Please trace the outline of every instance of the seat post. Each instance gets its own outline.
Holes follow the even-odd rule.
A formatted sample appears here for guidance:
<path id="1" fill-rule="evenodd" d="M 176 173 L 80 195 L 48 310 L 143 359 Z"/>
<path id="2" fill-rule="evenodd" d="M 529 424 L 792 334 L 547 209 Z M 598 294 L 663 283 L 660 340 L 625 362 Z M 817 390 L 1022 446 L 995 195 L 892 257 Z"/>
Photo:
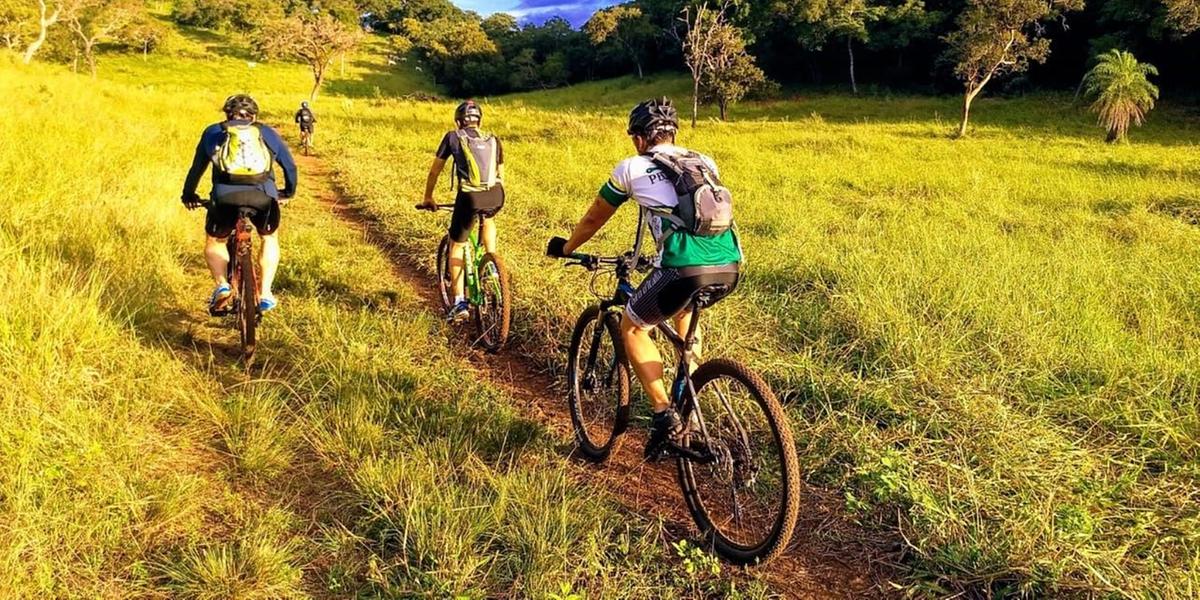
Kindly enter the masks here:
<path id="1" fill-rule="evenodd" d="M 692 348 L 695 341 L 695 335 L 698 328 L 698 324 L 701 308 L 698 302 L 693 301 L 691 308 L 692 313 L 687 332 L 684 338 L 684 352 L 688 359 L 691 359 Z"/>

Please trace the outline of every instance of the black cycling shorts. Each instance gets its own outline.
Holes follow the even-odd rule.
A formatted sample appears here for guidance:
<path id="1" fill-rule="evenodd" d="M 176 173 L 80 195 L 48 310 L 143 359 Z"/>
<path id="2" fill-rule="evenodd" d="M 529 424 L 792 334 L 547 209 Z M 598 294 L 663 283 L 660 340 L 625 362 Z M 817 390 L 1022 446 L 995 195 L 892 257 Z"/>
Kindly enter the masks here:
<path id="1" fill-rule="evenodd" d="M 315 123 L 308 123 L 300 122 L 299 127 L 301 132 L 305 132 L 312 133 L 315 128 Z"/>
<path id="2" fill-rule="evenodd" d="M 251 220 L 260 235 L 268 235 L 277 232 L 280 222 L 280 209 L 277 201 L 264 192 L 254 190 L 250 191 L 238 192 L 217 198 L 208 209 L 206 218 L 205 231 L 209 236 L 220 239 L 227 238 L 233 231 L 236 225 L 239 209 L 243 207 L 255 208 L 255 214 L 251 216 Z"/>
<path id="3" fill-rule="evenodd" d="M 652 272 L 633 293 L 625 308 L 625 313 L 633 323 L 644 329 L 650 329 L 664 322 L 690 306 L 694 294 L 707 286 L 724 285 L 712 298 L 712 304 L 724 298 L 735 289 L 739 279 L 739 264 L 733 263 L 728 265 L 699 267 L 669 268 L 659 268 Z"/>
<path id="4" fill-rule="evenodd" d="M 485 192 L 459 192 L 456 198 L 448 233 L 449 238 L 456 243 L 462 243 L 466 242 L 473 227 L 474 229 L 476 216 L 487 218 L 493 217 L 503 208 L 505 197 L 503 187 L 498 185 L 492 189 Z"/>

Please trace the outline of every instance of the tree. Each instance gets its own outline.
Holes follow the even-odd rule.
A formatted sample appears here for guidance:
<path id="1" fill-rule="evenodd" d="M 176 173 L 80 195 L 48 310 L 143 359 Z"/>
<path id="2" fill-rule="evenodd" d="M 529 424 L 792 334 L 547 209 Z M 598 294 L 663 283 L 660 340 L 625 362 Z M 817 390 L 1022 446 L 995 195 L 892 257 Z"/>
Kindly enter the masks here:
<path id="1" fill-rule="evenodd" d="M 1166 22 L 1169 26 L 1186 35 L 1200 29 L 1200 0 L 1162 0 L 1166 10 Z"/>
<path id="2" fill-rule="evenodd" d="M 844 39 L 848 54 L 849 76 L 852 92 L 858 94 L 855 69 L 854 42 L 866 43 L 870 37 L 868 25 L 882 18 L 887 11 L 887 7 L 875 4 L 870 0 L 807 0 L 798 4 L 801 11 L 801 17 L 805 22 L 817 26 L 811 31 L 809 44 L 819 47 L 830 37 Z"/>
<path id="3" fill-rule="evenodd" d="M 684 60 L 691 74 L 693 86 L 691 122 L 693 129 L 696 125 L 701 83 L 713 66 L 712 50 L 714 43 L 713 29 L 721 25 L 727 4 L 715 11 L 708 8 L 707 2 L 693 9 L 689 7 L 684 9 L 680 20 L 686 24 L 686 33 L 682 41 Z"/>
<path id="4" fill-rule="evenodd" d="M 964 99 L 958 137 L 967 136 L 971 104 L 986 85 L 996 76 L 1024 71 L 1033 62 L 1043 62 L 1049 54 L 1049 40 L 1045 38 L 1044 22 L 1061 16 L 1065 11 L 1082 9 L 1083 0 L 968 0 L 967 7 L 960 15 L 957 21 L 958 29 L 945 37 L 949 47 L 946 53 L 955 65 L 954 73 L 964 84 Z"/>
<path id="5" fill-rule="evenodd" d="M 29 64 L 35 55 L 45 42 L 49 28 L 58 22 L 61 14 L 61 8 L 57 7 L 47 16 L 48 7 L 46 0 L 38 0 L 38 13 L 36 17 L 37 25 L 37 34 L 26 48 L 23 57 L 24 64 Z"/>
<path id="6" fill-rule="evenodd" d="M 1096 64 L 1085 77 L 1084 87 L 1088 96 L 1095 99 L 1090 110 L 1097 114 L 1099 123 L 1108 130 L 1106 141 L 1111 143 L 1123 141 L 1131 123 L 1141 126 L 1147 113 L 1152 109 L 1159 94 L 1158 88 L 1148 80 L 1148 76 L 1159 74 L 1153 65 L 1138 62 L 1132 53 L 1114 49 L 1099 56 Z"/>
<path id="7" fill-rule="evenodd" d="M 301 13 L 289 16 L 260 28 L 256 35 L 259 47 L 267 58 L 291 58 L 300 60 L 310 67 L 315 82 L 310 93 L 310 100 L 315 99 L 324 81 L 329 66 L 335 57 L 354 49 L 361 40 L 362 34 L 359 28 L 346 24 L 327 13 L 316 12 Z"/>
<path id="8" fill-rule="evenodd" d="M 710 31 L 712 42 L 710 48 L 712 60 L 702 84 L 706 98 L 716 102 L 719 108 L 721 121 L 727 120 L 729 106 L 739 101 L 748 94 L 772 85 L 763 72 L 755 63 L 754 57 L 746 51 L 745 41 L 741 30 L 727 23 L 720 23 Z"/>
<path id="9" fill-rule="evenodd" d="M 646 45 L 657 31 L 636 5 L 630 3 L 599 10 L 585 23 L 584 29 L 593 45 L 598 46 L 607 42 L 614 42 L 623 49 L 627 58 L 635 64 L 638 77 L 643 78 L 643 63 Z"/>
<path id="10" fill-rule="evenodd" d="M 63 7 L 63 22 L 72 33 L 76 48 L 81 50 L 87 63 L 92 77 L 96 76 L 96 63 L 95 52 L 97 44 L 117 40 L 117 35 L 144 13 L 146 7 L 137 0 L 65 0 Z"/>

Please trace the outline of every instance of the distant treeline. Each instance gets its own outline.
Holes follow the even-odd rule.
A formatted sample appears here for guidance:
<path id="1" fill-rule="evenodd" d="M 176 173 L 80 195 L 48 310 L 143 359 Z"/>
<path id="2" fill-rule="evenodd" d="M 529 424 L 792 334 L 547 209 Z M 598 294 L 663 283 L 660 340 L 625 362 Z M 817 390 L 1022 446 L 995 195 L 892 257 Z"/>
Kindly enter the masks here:
<path id="1" fill-rule="evenodd" d="M 369 22 L 375 30 L 395 34 L 398 51 L 415 51 L 429 63 L 435 77 L 454 94 L 498 93 L 551 87 L 596 78 L 684 68 L 681 46 L 686 27 L 680 16 L 702 3 L 680 0 L 637 0 L 598 12 L 579 30 L 557 17 L 542 24 L 522 24 L 506 13 L 485 17 L 457 8 L 448 0 L 383 0 L 370 8 Z M 962 85 L 955 71 L 958 61 L 948 40 L 972 13 L 985 11 L 994 19 L 1014 18 L 1005 4 L 1021 4 L 1021 0 L 745 0 L 725 4 L 728 19 L 742 30 L 757 61 L 769 77 L 779 82 L 852 86 L 852 74 L 858 85 L 924 91 L 959 91 Z M 1012 25 L 1033 38 L 1050 42 L 1043 63 L 1033 60 L 1028 71 L 1000 78 L 997 88 L 1017 92 L 1032 87 L 1073 90 L 1096 56 L 1114 47 L 1134 52 L 1140 59 L 1158 66 L 1164 88 L 1176 91 L 1200 92 L 1196 66 L 1200 61 L 1200 0 L 1092 0 L 1056 6 L 1041 17 Z M 720 9 L 722 4 L 709 0 L 709 9 Z"/>

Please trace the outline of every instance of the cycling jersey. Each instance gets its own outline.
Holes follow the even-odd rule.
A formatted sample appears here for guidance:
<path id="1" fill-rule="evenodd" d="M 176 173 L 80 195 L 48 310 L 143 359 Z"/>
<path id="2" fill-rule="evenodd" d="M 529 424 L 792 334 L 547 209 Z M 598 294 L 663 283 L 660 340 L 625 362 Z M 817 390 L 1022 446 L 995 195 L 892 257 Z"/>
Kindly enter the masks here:
<path id="1" fill-rule="evenodd" d="M 658 245 L 657 266 L 671 268 L 721 265 L 742 262 L 742 252 L 733 228 L 714 237 L 696 236 L 684 231 L 677 231 L 674 225 L 659 216 L 664 212 L 668 213 L 678 206 L 678 198 L 674 185 L 667 176 L 649 157 L 655 153 L 684 154 L 688 150 L 671 144 L 661 144 L 650 149 L 647 153 L 620 161 L 598 194 L 615 208 L 631 198 L 649 214 L 649 227 Z M 718 175 L 718 170 L 711 158 L 700 154 L 701 159 Z"/>
<path id="2" fill-rule="evenodd" d="M 460 132 L 465 136 L 471 138 L 478 138 L 485 135 L 474 127 L 468 127 L 460 130 L 446 132 L 436 152 L 436 157 L 442 160 L 446 160 L 452 157 L 454 158 L 455 178 L 460 188 L 463 181 L 470 181 L 471 177 L 469 163 L 464 153 L 464 149 L 458 136 Z M 500 140 L 496 137 L 496 166 L 503 165 L 504 161 L 503 147 Z"/>
<path id="3" fill-rule="evenodd" d="M 307 131 L 311 131 L 316 121 L 315 116 L 310 109 L 302 108 L 294 115 L 294 121 L 299 124 L 301 130 Z"/>
<path id="4" fill-rule="evenodd" d="M 274 198 L 290 198 L 295 194 L 297 179 L 297 170 L 290 152 L 277 132 L 266 125 L 261 125 L 262 139 L 273 157 L 273 161 L 281 167 L 284 175 L 285 186 L 282 191 L 278 190 L 272 169 L 264 182 L 253 184 L 235 184 L 222 182 L 220 173 L 213 169 L 211 198 L 215 201 L 222 197 L 248 191 L 256 190 Z M 196 148 L 192 165 L 185 180 L 182 197 L 189 197 L 194 194 L 199 184 L 200 179 L 229 135 L 221 123 L 216 123 L 205 129 Z M 247 125 L 249 121 L 232 120 L 227 122 L 228 126 Z"/>

